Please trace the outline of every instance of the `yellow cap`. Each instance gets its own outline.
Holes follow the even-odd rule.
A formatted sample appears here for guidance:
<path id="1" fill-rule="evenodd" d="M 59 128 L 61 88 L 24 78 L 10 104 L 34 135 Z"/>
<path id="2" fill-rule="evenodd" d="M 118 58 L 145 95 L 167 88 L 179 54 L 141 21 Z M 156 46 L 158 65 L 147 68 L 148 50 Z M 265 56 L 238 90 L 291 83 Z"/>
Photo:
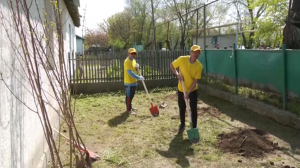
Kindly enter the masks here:
<path id="1" fill-rule="evenodd" d="M 195 45 L 194 44 L 191 48 L 191 51 L 200 51 L 201 52 L 202 51 L 200 47 L 201 46 Z"/>
<path id="2" fill-rule="evenodd" d="M 130 53 L 136 53 L 136 52 L 135 48 L 130 48 L 128 51 L 128 53 L 132 54 Z"/>

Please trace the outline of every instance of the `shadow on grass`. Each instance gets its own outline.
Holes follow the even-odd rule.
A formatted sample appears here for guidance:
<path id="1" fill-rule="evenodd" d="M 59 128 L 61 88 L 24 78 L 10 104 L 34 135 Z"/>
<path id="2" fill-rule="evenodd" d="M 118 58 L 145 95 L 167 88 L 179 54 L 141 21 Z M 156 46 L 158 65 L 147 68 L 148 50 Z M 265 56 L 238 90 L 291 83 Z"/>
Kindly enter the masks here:
<path id="1" fill-rule="evenodd" d="M 126 121 L 129 116 L 129 113 L 125 111 L 126 112 L 124 112 L 120 115 L 117 116 L 113 118 L 108 121 L 108 125 L 111 127 L 116 127 L 120 124 L 121 124 Z"/>
<path id="2" fill-rule="evenodd" d="M 153 118 L 151 115 L 151 114 L 147 115 L 138 115 L 136 116 L 142 120 L 147 120 Z"/>
<path id="3" fill-rule="evenodd" d="M 227 101 L 219 99 L 204 93 L 200 93 L 202 94 L 199 94 L 199 98 L 205 103 L 211 106 L 213 106 L 217 108 L 224 114 L 231 118 L 231 122 L 234 122 L 234 120 L 244 123 L 248 125 L 257 129 L 265 131 L 281 139 L 289 144 L 291 148 L 291 153 L 294 154 L 299 155 L 300 145 L 300 140 L 299 142 L 300 134 L 300 130 L 285 126 L 267 117 L 262 116 L 250 110 L 234 105 L 231 103 Z M 232 124 L 228 123 L 226 124 L 230 125 Z"/>
<path id="4" fill-rule="evenodd" d="M 169 147 L 168 151 L 162 151 L 157 149 L 156 152 L 160 154 L 162 156 L 166 158 L 177 158 L 176 163 L 182 167 L 188 167 L 191 165 L 186 157 L 187 156 L 189 156 L 194 155 L 194 151 L 192 147 L 191 149 L 191 143 L 186 139 L 184 140 L 182 134 L 175 136 L 169 145 Z"/>

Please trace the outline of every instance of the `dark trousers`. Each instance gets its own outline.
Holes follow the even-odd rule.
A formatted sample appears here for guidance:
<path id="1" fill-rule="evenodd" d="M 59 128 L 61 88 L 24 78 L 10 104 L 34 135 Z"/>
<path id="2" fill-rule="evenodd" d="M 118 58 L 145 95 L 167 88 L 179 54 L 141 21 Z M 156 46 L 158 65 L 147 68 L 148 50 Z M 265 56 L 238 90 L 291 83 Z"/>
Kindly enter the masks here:
<path id="1" fill-rule="evenodd" d="M 189 94 L 189 102 L 191 111 L 191 115 L 193 126 L 193 128 L 196 128 L 197 126 L 197 90 L 193 91 Z M 185 118 L 186 104 L 184 98 L 184 93 L 179 91 L 178 92 L 178 104 L 180 111 L 180 115 L 181 125 L 184 126 L 185 126 Z"/>
<path id="2" fill-rule="evenodd" d="M 132 108 L 132 99 L 133 99 L 135 94 L 136 86 L 125 86 L 126 94 L 126 98 L 125 102 L 126 102 L 127 111 L 130 111 Z"/>

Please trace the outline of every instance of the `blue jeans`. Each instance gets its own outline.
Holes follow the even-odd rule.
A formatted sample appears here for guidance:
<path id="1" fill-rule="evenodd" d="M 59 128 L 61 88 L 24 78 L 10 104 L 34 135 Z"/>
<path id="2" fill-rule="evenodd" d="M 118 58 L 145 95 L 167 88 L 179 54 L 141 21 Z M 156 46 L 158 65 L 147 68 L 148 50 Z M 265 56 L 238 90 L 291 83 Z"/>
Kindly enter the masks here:
<path id="1" fill-rule="evenodd" d="M 126 102 L 127 111 L 130 111 L 132 108 L 132 99 L 133 99 L 135 94 L 136 86 L 125 86 L 126 92 L 126 98 L 125 102 Z"/>

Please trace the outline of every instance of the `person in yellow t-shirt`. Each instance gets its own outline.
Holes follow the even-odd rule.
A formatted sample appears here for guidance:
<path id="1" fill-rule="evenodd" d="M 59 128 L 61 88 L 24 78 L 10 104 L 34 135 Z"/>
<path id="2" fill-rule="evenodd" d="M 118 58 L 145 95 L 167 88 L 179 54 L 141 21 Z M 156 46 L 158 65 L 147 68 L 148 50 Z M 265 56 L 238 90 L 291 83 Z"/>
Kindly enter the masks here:
<path id="1" fill-rule="evenodd" d="M 199 45 L 193 45 L 190 52 L 190 56 L 181 56 L 179 57 L 170 64 L 170 67 L 174 74 L 176 74 L 176 75 L 178 79 L 183 81 L 185 86 L 186 96 L 185 98 L 180 80 L 178 83 L 178 104 L 180 111 L 180 117 L 181 123 L 179 127 L 178 134 L 183 133 L 183 132 L 185 128 L 185 116 L 186 106 L 184 98 L 185 99 L 190 99 L 190 105 L 193 128 L 197 128 L 197 96 L 198 82 L 201 78 L 203 66 L 198 60 L 199 55 L 202 51 Z M 176 68 L 179 68 L 180 74 L 177 72 Z"/>
<path id="2" fill-rule="evenodd" d="M 142 76 L 137 75 L 137 68 L 140 68 L 138 62 L 137 64 L 135 59 L 137 54 L 135 48 L 130 48 L 128 51 L 128 57 L 125 59 L 124 64 L 124 82 L 126 93 L 126 100 L 125 100 L 127 108 L 127 112 L 130 114 L 137 114 L 133 111 L 137 110 L 136 108 L 132 107 L 132 101 L 134 97 L 137 84 L 137 81 L 140 80 L 144 80 L 144 77 Z"/>

